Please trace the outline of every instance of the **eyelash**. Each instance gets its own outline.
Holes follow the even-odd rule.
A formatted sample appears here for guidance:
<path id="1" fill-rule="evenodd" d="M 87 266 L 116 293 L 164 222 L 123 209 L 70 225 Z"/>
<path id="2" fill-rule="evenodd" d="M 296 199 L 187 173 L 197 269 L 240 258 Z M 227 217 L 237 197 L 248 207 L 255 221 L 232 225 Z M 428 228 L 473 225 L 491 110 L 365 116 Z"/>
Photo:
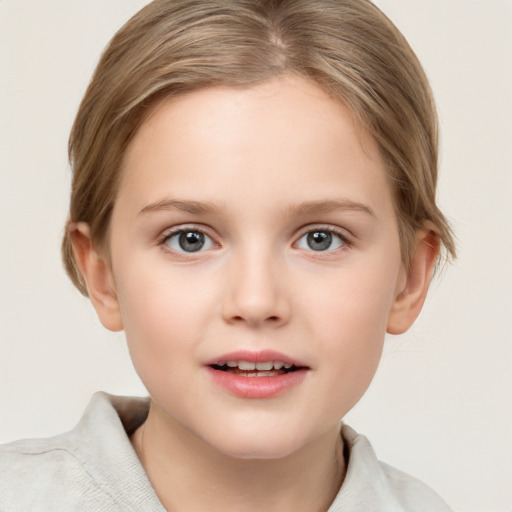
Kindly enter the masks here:
<path id="1" fill-rule="evenodd" d="M 346 232 L 331 226 L 320 225 L 314 226 L 308 225 L 300 234 L 294 244 L 295 245 L 307 235 L 314 233 L 326 233 L 337 236 L 342 242 L 340 246 L 334 249 L 330 249 L 325 251 L 314 251 L 312 248 L 306 251 L 319 255 L 327 256 L 342 251 L 348 250 L 352 245 L 352 243 Z"/>
<path id="2" fill-rule="evenodd" d="M 214 245 L 218 247 L 220 245 L 204 230 L 199 227 L 195 226 L 184 226 L 164 232 L 158 241 L 158 245 L 161 246 L 164 251 L 174 254 L 191 256 L 197 253 L 195 252 L 202 252 L 201 250 L 188 252 L 186 251 L 177 251 L 168 246 L 167 243 L 174 237 L 181 234 L 188 233 L 196 233 L 202 235 L 210 240 Z"/>
<path id="3" fill-rule="evenodd" d="M 300 233 L 293 245 L 297 245 L 299 241 L 307 235 L 314 233 L 327 233 L 335 236 L 339 238 L 341 242 L 340 246 L 333 249 L 316 251 L 313 249 L 304 249 L 305 251 L 313 253 L 317 255 L 329 255 L 336 252 L 347 250 L 352 246 L 352 242 L 344 231 L 328 226 L 309 226 L 303 229 Z M 178 251 L 171 248 L 167 244 L 172 238 L 185 233 L 197 233 L 209 239 L 214 246 L 219 247 L 220 245 L 206 231 L 197 226 L 184 226 L 164 232 L 158 240 L 158 244 L 164 251 L 182 256 L 186 255 L 189 257 L 202 252 L 202 247 L 197 251 Z"/>

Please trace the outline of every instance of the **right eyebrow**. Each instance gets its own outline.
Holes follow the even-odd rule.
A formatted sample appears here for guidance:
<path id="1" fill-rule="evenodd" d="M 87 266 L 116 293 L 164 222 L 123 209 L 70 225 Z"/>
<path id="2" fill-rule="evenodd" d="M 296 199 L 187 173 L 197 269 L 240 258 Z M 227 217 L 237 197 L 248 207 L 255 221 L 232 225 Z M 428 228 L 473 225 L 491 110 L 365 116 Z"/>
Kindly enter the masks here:
<path id="1" fill-rule="evenodd" d="M 211 202 L 204 202 L 184 200 L 166 199 L 152 203 L 151 203 L 142 208 L 138 215 L 154 212 L 163 211 L 180 211 L 193 214 L 206 214 L 219 213 L 221 209 L 219 205 Z"/>

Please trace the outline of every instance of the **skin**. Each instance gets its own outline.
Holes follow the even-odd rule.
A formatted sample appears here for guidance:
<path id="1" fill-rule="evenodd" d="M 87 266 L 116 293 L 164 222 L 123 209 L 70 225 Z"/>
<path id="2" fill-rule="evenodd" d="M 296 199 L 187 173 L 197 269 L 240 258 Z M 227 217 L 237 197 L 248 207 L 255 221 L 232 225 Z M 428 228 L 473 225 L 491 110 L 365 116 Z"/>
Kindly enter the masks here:
<path id="1" fill-rule="evenodd" d="M 152 399 L 149 417 L 131 440 L 163 505 L 169 510 L 266 510 L 326 510 L 340 488 L 345 470 L 338 422 L 362 396 L 372 380 L 380 358 L 386 331 L 400 334 L 416 319 L 424 300 L 437 253 L 437 243 L 428 229 L 419 232 L 410 269 L 402 267 L 397 221 L 384 163 L 373 140 L 356 126 L 349 110 L 307 79 L 285 76 L 248 89 L 206 88 L 162 103 L 136 134 L 125 155 L 122 178 L 110 225 L 109 260 L 94 248 L 87 225 L 78 222 L 72 233 L 75 252 L 100 320 L 109 330 L 125 330 L 132 361 Z M 309 366 L 304 381 L 283 394 L 267 399 L 240 398 L 215 385 L 205 369 L 205 361 L 240 349 L 254 351 L 272 348 Z M 180 248 L 177 236 L 169 239 L 170 230 L 203 229 L 207 242 L 202 250 L 189 254 Z M 335 232 L 328 250 L 313 250 L 307 240 L 308 232 Z"/>

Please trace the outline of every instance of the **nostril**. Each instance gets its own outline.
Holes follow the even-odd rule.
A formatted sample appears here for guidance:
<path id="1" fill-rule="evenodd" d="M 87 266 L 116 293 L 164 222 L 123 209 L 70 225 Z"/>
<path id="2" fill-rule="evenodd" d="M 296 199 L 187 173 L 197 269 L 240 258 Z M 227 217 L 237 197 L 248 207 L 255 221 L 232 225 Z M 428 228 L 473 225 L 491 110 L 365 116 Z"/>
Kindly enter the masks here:
<path id="1" fill-rule="evenodd" d="M 236 315 L 231 318 L 231 322 L 238 323 L 238 324 L 243 323 L 247 323 L 255 325 L 261 323 L 255 319 L 254 321 L 249 318 L 246 318 L 242 315 Z M 263 322 L 269 324 L 278 326 L 281 321 L 281 317 L 277 315 L 272 315 L 265 318 L 263 315 L 263 319 L 264 318 Z"/>

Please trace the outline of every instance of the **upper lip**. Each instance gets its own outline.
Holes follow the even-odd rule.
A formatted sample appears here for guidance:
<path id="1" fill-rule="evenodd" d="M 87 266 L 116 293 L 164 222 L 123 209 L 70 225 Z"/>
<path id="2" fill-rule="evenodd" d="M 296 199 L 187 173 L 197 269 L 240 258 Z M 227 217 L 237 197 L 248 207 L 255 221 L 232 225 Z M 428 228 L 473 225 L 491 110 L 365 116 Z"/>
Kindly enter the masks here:
<path id="1" fill-rule="evenodd" d="M 257 363 L 260 362 L 278 361 L 298 367 L 308 367 L 308 365 L 301 361 L 276 351 L 272 350 L 251 351 L 249 350 L 238 350 L 213 358 L 205 362 L 206 366 L 216 365 L 221 362 L 234 361 L 244 361 Z"/>

